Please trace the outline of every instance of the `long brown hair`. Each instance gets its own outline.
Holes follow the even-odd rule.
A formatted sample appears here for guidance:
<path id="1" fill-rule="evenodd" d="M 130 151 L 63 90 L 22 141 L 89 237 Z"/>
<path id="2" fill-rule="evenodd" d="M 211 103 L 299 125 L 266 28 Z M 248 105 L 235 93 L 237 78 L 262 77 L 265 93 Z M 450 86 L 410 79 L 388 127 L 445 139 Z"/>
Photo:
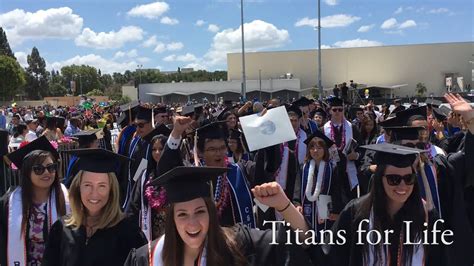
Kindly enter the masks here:
<path id="1" fill-rule="evenodd" d="M 247 265 L 246 259 L 244 257 L 238 244 L 235 240 L 235 233 L 231 230 L 224 230 L 219 224 L 217 213 L 214 201 L 210 197 L 203 198 L 207 207 L 209 216 L 209 227 L 207 237 L 207 265 Z M 174 219 L 174 204 L 171 204 L 167 210 L 165 227 L 166 235 L 163 248 L 162 257 L 165 266 L 169 266 L 182 265 L 184 260 L 183 256 L 184 252 L 184 244 L 177 231 Z"/>
<path id="2" fill-rule="evenodd" d="M 323 160 L 326 162 L 328 162 L 329 158 L 329 151 L 327 146 L 323 139 L 316 137 L 315 137 L 308 143 L 307 148 L 305 159 L 305 163 L 310 161 L 312 159 L 311 154 L 311 150 L 314 146 L 318 146 L 323 147 L 324 151 L 324 155 L 322 159 Z"/>
<path id="3" fill-rule="evenodd" d="M 34 150 L 27 155 L 23 160 L 22 166 L 20 170 L 20 184 L 22 191 L 21 195 L 22 201 L 22 221 L 21 226 L 22 232 L 25 232 L 27 223 L 29 219 L 30 210 L 33 205 L 33 184 L 31 180 L 32 169 L 34 165 L 41 164 L 48 158 L 52 159 L 53 163 L 58 162 L 55 158 L 50 152 L 41 150 Z M 60 183 L 58 174 L 56 171 L 54 180 L 50 188 L 50 194 L 51 192 L 51 188 L 55 188 L 55 196 L 56 206 L 58 217 L 62 216 L 66 214 L 65 199 L 61 187 L 61 183 Z"/>
<path id="4" fill-rule="evenodd" d="M 120 208 L 119 197 L 120 199 L 120 192 L 117 178 L 114 173 L 108 173 L 107 172 L 110 186 L 110 191 L 108 200 L 105 206 L 103 207 L 101 215 L 97 228 L 100 229 L 111 227 L 117 224 L 122 220 L 124 216 Z M 87 215 L 86 210 L 82 202 L 80 192 L 80 185 L 82 181 L 83 169 L 77 173 L 72 182 L 69 191 L 69 198 L 71 210 L 71 216 L 65 220 L 67 226 L 71 226 L 76 229 L 81 227 Z"/>

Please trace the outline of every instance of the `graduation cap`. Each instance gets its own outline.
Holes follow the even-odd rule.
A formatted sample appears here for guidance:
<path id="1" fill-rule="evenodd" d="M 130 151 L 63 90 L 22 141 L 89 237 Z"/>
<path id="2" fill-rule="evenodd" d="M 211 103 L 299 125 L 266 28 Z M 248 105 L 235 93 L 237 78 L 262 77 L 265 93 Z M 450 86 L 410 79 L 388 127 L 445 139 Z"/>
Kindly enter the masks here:
<path id="1" fill-rule="evenodd" d="M 433 114 L 436 119 L 442 122 L 442 121 L 446 120 L 449 114 L 449 112 L 448 110 L 439 108 L 433 107 Z"/>
<path id="2" fill-rule="evenodd" d="M 156 127 L 148 134 L 142 138 L 144 140 L 148 142 L 151 142 L 151 140 L 154 136 L 159 135 L 161 134 L 165 136 L 169 136 L 171 132 L 171 128 L 170 130 L 166 125 L 162 124 L 160 124 L 160 125 Z"/>
<path id="3" fill-rule="evenodd" d="M 215 122 L 204 121 L 199 128 L 196 129 L 189 134 L 197 134 L 198 139 L 203 139 L 201 140 L 210 139 L 221 139 L 225 140 L 226 136 L 222 126 L 226 121 L 213 121 Z"/>
<path id="4" fill-rule="evenodd" d="M 193 115 L 195 111 L 194 106 L 190 105 L 188 105 L 183 107 L 182 108 L 181 115 L 184 116 L 191 116 Z"/>
<path id="5" fill-rule="evenodd" d="M 417 140 L 419 137 L 419 131 L 424 129 L 423 127 L 403 126 L 395 126 L 391 127 L 384 127 L 384 129 L 389 130 L 391 131 L 391 135 L 392 141 L 409 140 Z"/>
<path id="6" fill-rule="evenodd" d="M 82 147 L 91 143 L 97 139 L 102 139 L 104 136 L 103 130 L 99 129 L 100 130 L 93 130 L 81 131 L 71 136 L 76 139 L 77 139 L 78 142 L 80 147 Z"/>
<path id="7" fill-rule="evenodd" d="M 8 154 L 4 157 L 8 163 L 12 162 L 20 169 L 25 158 L 27 158 L 29 153 L 36 150 L 40 150 L 47 151 L 51 152 L 56 159 L 59 159 L 59 154 L 55 148 L 51 144 L 45 136 L 41 136 L 33 141 L 11 153 Z"/>
<path id="8" fill-rule="evenodd" d="M 442 103 L 442 101 L 434 99 L 428 99 L 424 102 L 429 106 L 439 107 Z"/>
<path id="9" fill-rule="evenodd" d="M 129 104 L 122 105 L 119 107 L 122 112 L 121 116 L 117 119 L 117 123 L 121 125 L 123 127 L 122 128 L 134 121 L 137 109 L 139 105 L 139 103 L 137 102 L 133 102 Z"/>
<path id="10" fill-rule="evenodd" d="M 396 98 L 392 101 L 395 103 L 401 103 L 401 99 L 400 98 Z"/>
<path id="11" fill-rule="evenodd" d="M 301 118 L 303 114 L 302 113 L 302 112 L 299 107 L 300 106 L 291 105 L 288 107 L 286 107 L 288 113 L 292 112 L 297 114 L 296 115 L 300 118 Z"/>
<path id="12" fill-rule="evenodd" d="M 174 168 L 151 181 L 150 185 L 163 186 L 166 191 L 167 203 L 175 203 L 184 202 L 203 197 L 212 197 L 213 191 L 209 180 L 216 178 L 226 172 L 229 169 L 221 167 L 188 167 L 180 166 Z"/>
<path id="13" fill-rule="evenodd" d="M 140 120 L 144 120 L 150 122 L 152 121 L 153 111 L 152 109 L 141 106 L 138 106 L 137 109 L 136 119 Z"/>
<path id="14" fill-rule="evenodd" d="M 366 149 L 375 151 L 373 163 L 377 165 L 385 165 L 389 164 L 399 168 L 409 167 L 412 166 L 418 154 L 425 152 L 424 150 L 417 149 L 398 145 L 387 143 L 378 143 L 380 144 L 375 144 L 360 146 Z"/>
<path id="15" fill-rule="evenodd" d="M 322 139 L 326 144 L 327 148 L 331 147 L 334 143 L 331 139 L 328 138 L 325 134 L 318 130 L 315 131 L 315 132 L 308 136 L 306 140 L 303 142 L 307 145 L 309 144 L 312 139 L 317 137 L 318 138 Z"/>
<path id="16" fill-rule="evenodd" d="M 399 126 L 403 126 L 407 124 L 401 119 L 396 117 L 397 116 L 393 116 L 379 123 L 380 126 L 384 128 L 395 127 Z"/>
<path id="17" fill-rule="evenodd" d="M 312 101 L 307 98 L 303 96 L 299 99 L 293 102 L 292 105 L 293 105 L 297 106 L 302 107 L 310 105 L 310 104 L 314 102 Z"/>
<path id="18" fill-rule="evenodd" d="M 423 116 L 426 120 L 427 116 L 427 107 L 425 106 L 420 106 L 422 107 L 410 108 L 402 111 L 396 112 L 396 116 L 399 120 L 400 119 L 402 125 L 406 125 L 412 116 L 417 115 Z"/>
<path id="19" fill-rule="evenodd" d="M 314 115 L 318 115 L 321 116 L 325 118 L 327 117 L 327 113 L 324 109 L 320 108 L 318 108 L 313 111 L 313 115 L 310 117 L 314 117 Z"/>
<path id="20" fill-rule="evenodd" d="M 217 111 L 212 114 L 213 118 L 218 121 L 224 120 L 224 115 L 231 109 L 227 107 L 222 110 L 218 111 Z"/>
<path id="21" fill-rule="evenodd" d="M 340 106 L 344 106 L 344 101 L 341 99 L 337 97 L 333 97 L 326 100 L 328 101 L 330 107 Z"/>
<path id="22" fill-rule="evenodd" d="M 90 172 L 99 173 L 105 173 L 116 172 L 119 168 L 121 163 L 126 163 L 132 159 L 124 156 L 110 151 L 105 149 L 76 149 L 74 150 L 70 150 L 66 152 L 79 158 L 77 161 L 77 167 L 78 171 L 82 170 Z"/>

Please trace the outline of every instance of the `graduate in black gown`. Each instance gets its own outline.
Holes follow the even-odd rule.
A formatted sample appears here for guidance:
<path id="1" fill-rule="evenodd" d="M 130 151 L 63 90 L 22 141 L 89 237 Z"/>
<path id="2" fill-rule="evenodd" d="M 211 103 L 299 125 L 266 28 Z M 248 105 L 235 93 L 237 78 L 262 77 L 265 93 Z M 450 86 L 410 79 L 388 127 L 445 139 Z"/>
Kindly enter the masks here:
<path id="1" fill-rule="evenodd" d="M 193 136 L 197 131 L 196 156 L 202 158 L 202 163 L 207 166 L 218 167 L 228 167 L 229 169 L 226 174 L 213 181 L 214 195 L 217 206 L 220 224 L 223 226 L 231 226 L 240 222 L 253 228 L 257 226 L 253 210 L 253 201 L 248 180 L 252 180 L 255 165 L 252 161 L 233 163 L 226 162 L 227 150 L 225 134 L 223 129 L 218 122 L 204 124 L 193 133 Z M 188 117 L 175 117 L 173 128 L 164 150 L 158 166 L 159 172 L 169 170 L 174 167 L 183 165 L 183 160 L 179 148 L 183 134 L 193 121 Z"/>
<path id="2" fill-rule="evenodd" d="M 45 246 L 52 224 L 67 212 L 67 190 L 60 182 L 57 173 L 58 166 L 57 161 L 59 154 L 44 136 L 35 140 L 23 147 L 7 155 L 6 160 L 15 164 L 20 170 L 20 186 L 10 190 L 0 198 L 0 265 L 40 265 L 42 259 Z"/>
<path id="3" fill-rule="evenodd" d="M 354 265 L 446 265 L 440 245 L 408 245 L 407 238 L 412 242 L 417 242 L 422 239 L 422 230 L 431 230 L 438 216 L 435 208 L 429 209 L 421 197 L 416 176 L 413 167 L 418 154 L 424 151 L 386 143 L 364 146 L 363 147 L 376 151 L 374 161 L 377 165 L 369 193 L 363 197 L 353 200 L 346 205 L 332 229 L 334 234 L 340 230 L 344 230 L 346 242 L 342 245 L 327 245 L 324 249 L 329 256 L 332 265 L 350 266 Z M 385 236 L 384 230 L 394 230 L 388 237 L 377 241 L 373 236 L 366 233 L 371 230 L 375 230 Z M 403 221 L 411 221 L 409 233 Z M 429 224 L 427 228 L 423 226 L 425 222 Z M 431 235 L 428 242 L 433 243 Z M 357 231 L 360 227 L 362 234 Z M 438 237 L 437 242 L 441 242 Z M 390 244 L 380 244 L 385 242 Z"/>
<path id="4" fill-rule="evenodd" d="M 119 185 L 114 172 L 118 169 L 120 163 L 126 163 L 129 159 L 104 149 L 80 149 L 71 152 L 80 158 L 78 166 L 80 170 L 71 183 L 70 192 L 71 215 L 63 217 L 52 226 L 44 255 L 42 265 L 72 266 L 107 265 L 122 265 L 129 251 L 146 243 L 146 239 L 138 226 L 126 218 L 119 207 Z"/>
<path id="5" fill-rule="evenodd" d="M 167 215 L 172 219 L 167 219 L 165 235 L 158 239 L 130 253 L 125 265 L 200 265 L 312 265 L 301 246 L 293 245 L 284 245 L 286 235 L 276 231 L 277 236 L 275 240 L 279 244 L 271 245 L 272 239 L 272 230 L 261 231 L 239 224 L 229 228 L 219 226 L 216 207 L 212 198 L 211 189 L 209 180 L 225 173 L 228 169 L 217 167 L 177 167 L 155 179 L 156 185 L 164 185 L 167 195 L 167 201 L 170 205 Z M 274 182 L 255 187 L 252 192 L 262 203 L 279 210 L 286 221 L 292 224 L 291 230 L 295 229 L 308 230 L 308 226 L 301 215 L 287 197 L 279 185 Z"/>
<path id="6" fill-rule="evenodd" d="M 134 179 L 136 175 L 141 175 L 141 170 L 154 168 L 155 163 L 152 159 L 152 146 L 150 142 L 153 137 L 160 134 L 168 135 L 171 131 L 163 124 L 155 126 L 155 109 L 139 106 L 135 120 L 137 128 L 136 134 L 130 145 L 129 156 L 132 160 L 130 162 L 128 172 L 128 181 L 123 208 L 125 208 L 132 195 L 132 189 L 135 183 Z M 145 167 L 142 169 L 138 168 L 143 161 Z"/>

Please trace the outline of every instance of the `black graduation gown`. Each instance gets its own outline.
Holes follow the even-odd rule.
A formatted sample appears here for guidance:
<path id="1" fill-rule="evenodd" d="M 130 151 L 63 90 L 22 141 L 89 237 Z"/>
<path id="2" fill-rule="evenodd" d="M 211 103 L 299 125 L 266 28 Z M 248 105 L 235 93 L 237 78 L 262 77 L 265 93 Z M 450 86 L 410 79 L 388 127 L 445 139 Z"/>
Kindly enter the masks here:
<path id="1" fill-rule="evenodd" d="M 51 230 L 44 255 L 42 265 L 45 266 L 90 266 L 95 265 L 99 266 L 108 265 L 123 265 L 127 256 L 131 249 L 140 247 L 146 243 L 146 239 L 139 227 L 130 222 L 128 219 L 124 219 L 114 226 L 109 228 L 98 230 L 86 244 L 86 230 L 83 226 L 77 230 L 65 225 L 64 219 L 61 219 L 54 223 Z"/>
<path id="2" fill-rule="evenodd" d="M 8 216 L 8 209 L 9 199 L 10 195 L 13 190 L 14 189 L 10 189 L 8 192 L 3 195 L 0 199 L 0 265 L 6 265 L 7 253 L 7 248 Z"/>
<path id="3" fill-rule="evenodd" d="M 252 266 L 269 265 L 293 265 L 297 266 L 316 265 L 315 261 L 312 263 L 308 254 L 301 246 L 295 245 L 283 245 L 286 241 L 286 231 L 291 229 L 281 226 L 277 227 L 276 238 L 278 245 L 269 245 L 272 241 L 272 230 L 262 230 L 252 229 L 244 225 L 238 224 L 229 229 L 234 230 L 235 234 L 236 242 L 240 245 L 240 249 L 247 260 L 248 265 Z M 149 259 L 148 244 L 138 249 L 133 249 L 130 253 L 124 265 L 125 266 L 149 266 Z M 153 250 L 158 241 L 157 239 L 151 243 L 151 249 Z"/>
<path id="4" fill-rule="evenodd" d="M 451 154 L 447 157 L 439 155 L 434 158 L 438 174 L 438 184 L 441 207 L 441 215 L 445 222 L 445 228 L 454 231 L 454 243 L 446 247 L 446 253 L 449 265 L 474 265 L 474 252 L 472 252 L 472 245 L 474 242 L 474 171 L 472 171 L 472 164 L 474 161 L 474 137 L 471 133 L 467 133 L 465 139 L 465 145 L 463 151 Z"/>
<path id="5" fill-rule="evenodd" d="M 275 175 L 281 164 L 282 158 L 280 150 L 281 143 L 258 151 L 255 157 L 255 179 L 253 186 L 275 181 Z M 286 187 L 284 191 L 286 195 L 289 199 L 293 199 L 295 190 L 299 191 L 300 188 L 295 186 L 300 185 L 300 182 L 296 182 L 299 177 L 299 167 L 295 153 L 291 151 L 289 153 Z M 275 211 L 272 207 L 265 212 L 263 212 L 258 208 L 257 218 L 258 222 L 257 228 L 263 228 L 268 229 L 270 225 L 263 226 L 263 221 L 270 221 L 275 220 Z"/>
<path id="6" fill-rule="evenodd" d="M 156 169 L 156 163 L 152 157 L 152 150 L 151 139 L 155 136 L 163 133 L 163 127 L 157 127 L 144 137 L 140 139 L 133 150 L 134 151 L 130 150 L 130 152 L 134 152 L 129 156 L 132 160 L 130 163 L 130 178 L 129 182 L 131 182 L 130 189 L 134 188 L 135 182 L 133 178 L 142 160 L 143 159 L 147 159 L 147 169 Z M 130 191 L 128 196 L 132 196 Z M 133 139 L 132 142 L 133 144 Z"/>
<path id="7" fill-rule="evenodd" d="M 323 248 L 333 266 L 363 266 L 363 251 L 364 245 L 357 245 L 358 240 L 358 235 L 357 231 L 362 218 L 358 218 L 357 215 L 363 201 L 368 200 L 368 195 L 355 199 L 348 203 L 331 229 L 335 237 L 337 235 L 337 231 L 341 230 L 345 231 L 344 237 L 346 241 L 344 245 L 325 245 Z M 428 247 L 425 259 L 425 266 L 442 265 L 446 265 L 443 261 L 442 250 L 442 246 L 438 245 L 432 245 Z M 428 211 L 428 228 L 432 228 L 434 221 L 438 218 L 436 210 Z M 398 241 L 391 241 L 389 242 L 396 246 L 391 248 L 397 251 Z M 362 242 L 365 242 L 366 235 L 362 233 Z M 316 249 L 318 246 L 311 246 L 311 249 Z M 364 223 L 365 227 L 367 231 L 367 223 Z M 369 219 L 369 217 L 365 217 L 364 219 Z M 397 256 L 391 256 L 394 258 Z"/>

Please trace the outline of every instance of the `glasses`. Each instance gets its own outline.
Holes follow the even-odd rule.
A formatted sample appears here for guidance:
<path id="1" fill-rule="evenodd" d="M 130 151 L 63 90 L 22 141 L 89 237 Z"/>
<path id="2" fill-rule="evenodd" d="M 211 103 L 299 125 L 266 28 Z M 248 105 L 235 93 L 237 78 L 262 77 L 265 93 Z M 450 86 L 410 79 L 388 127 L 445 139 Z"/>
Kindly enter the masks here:
<path id="1" fill-rule="evenodd" d="M 213 147 L 211 147 L 205 150 L 205 152 L 214 153 L 220 153 L 227 152 L 227 147 L 225 146 L 223 146 L 219 148 Z"/>
<path id="2" fill-rule="evenodd" d="M 311 148 L 310 146 L 310 150 L 315 150 L 315 151 L 319 150 L 323 150 L 323 147 L 316 146 L 312 146 Z"/>
<path id="3" fill-rule="evenodd" d="M 389 174 L 390 175 L 385 175 L 387 182 L 390 186 L 396 186 L 400 184 L 402 180 L 404 181 L 406 185 L 412 185 L 414 184 L 416 175 L 414 174 L 410 174 L 402 176 L 401 175 Z"/>
<path id="4" fill-rule="evenodd" d="M 48 170 L 49 173 L 55 173 L 57 170 L 58 165 L 55 163 L 45 166 L 41 165 L 42 164 L 34 165 L 32 168 L 35 174 L 37 175 L 41 175 L 46 171 L 44 170 Z"/>
<path id="5" fill-rule="evenodd" d="M 334 112 L 343 112 L 343 108 L 332 108 L 331 110 Z"/>

